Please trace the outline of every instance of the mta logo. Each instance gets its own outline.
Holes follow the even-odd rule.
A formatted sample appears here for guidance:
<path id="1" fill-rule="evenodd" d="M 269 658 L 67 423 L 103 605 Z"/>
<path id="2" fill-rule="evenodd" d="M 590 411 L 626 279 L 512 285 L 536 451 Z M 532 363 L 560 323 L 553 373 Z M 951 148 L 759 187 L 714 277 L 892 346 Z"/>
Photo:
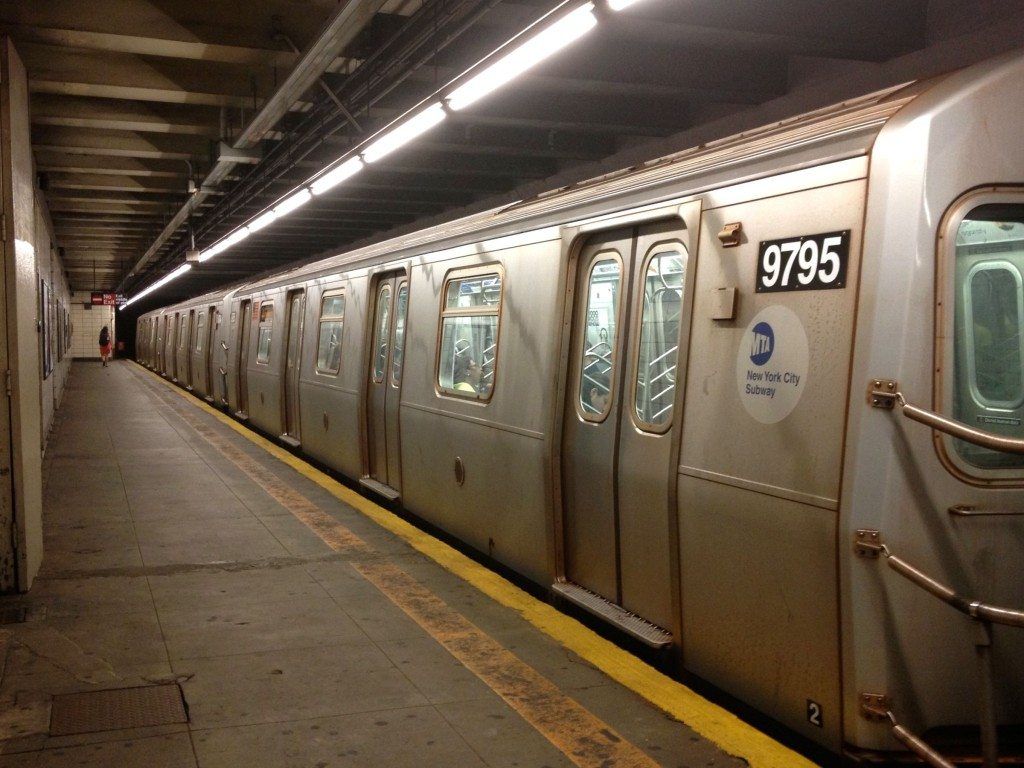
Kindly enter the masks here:
<path id="1" fill-rule="evenodd" d="M 761 322 L 753 327 L 753 339 L 751 347 L 750 358 L 751 362 L 758 366 L 764 366 L 770 359 L 774 350 L 774 333 L 772 328 L 767 322 Z"/>

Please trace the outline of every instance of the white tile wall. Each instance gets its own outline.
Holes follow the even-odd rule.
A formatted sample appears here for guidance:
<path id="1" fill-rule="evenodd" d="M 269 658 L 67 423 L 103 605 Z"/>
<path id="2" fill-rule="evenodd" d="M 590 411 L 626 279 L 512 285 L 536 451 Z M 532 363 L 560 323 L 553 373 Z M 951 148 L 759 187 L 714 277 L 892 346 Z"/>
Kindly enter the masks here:
<path id="1" fill-rule="evenodd" d="M 93 306 L 89 310 L 83 306 L 91 300 L 91 294 L 87 292 L 77 292 L 72 295 L 71 316 L 73 326 L 72 335 L 72 357 L 100 359 L 98 339 L 101 328 L 105 325 L 110 328 L 116 350 L 115 312 L 113 307 L 105 306 Z"/>

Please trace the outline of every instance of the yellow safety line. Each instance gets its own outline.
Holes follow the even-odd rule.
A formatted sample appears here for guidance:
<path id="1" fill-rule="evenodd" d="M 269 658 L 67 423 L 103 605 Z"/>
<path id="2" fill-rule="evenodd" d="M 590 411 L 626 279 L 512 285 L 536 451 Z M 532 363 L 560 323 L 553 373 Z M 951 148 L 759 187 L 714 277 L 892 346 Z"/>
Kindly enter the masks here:
<path id="1" fill-rule="evenodd" d="M 721 707 L 712 703 L 681 683 L 668 677 L 571 618 L 525 592 L 497 574 L 350 489 L 319 470 L 139 364 L 141 369 L 173 391 L 324 489 L 339 500 L 356 509 L 382 527 L 400 537 L 417 550 L 501 604 L 516 611 L 527 621 L 620 683 L 731 755 L 745 759 L 753 768 L 813 768 L 816 764 L 764 734 Z"/>

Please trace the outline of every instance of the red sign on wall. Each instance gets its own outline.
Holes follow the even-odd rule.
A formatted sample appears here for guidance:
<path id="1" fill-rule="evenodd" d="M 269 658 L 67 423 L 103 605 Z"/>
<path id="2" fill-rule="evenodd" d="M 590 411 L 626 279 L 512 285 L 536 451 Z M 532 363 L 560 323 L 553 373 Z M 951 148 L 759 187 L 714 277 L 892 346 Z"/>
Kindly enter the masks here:
<path id="1" fill-rule="evenodd" d="M 91 295 L 91 304 L 94 305 L 115 306 L 116 304 L 117 295 L 114 293 L 92 292 Z"/>

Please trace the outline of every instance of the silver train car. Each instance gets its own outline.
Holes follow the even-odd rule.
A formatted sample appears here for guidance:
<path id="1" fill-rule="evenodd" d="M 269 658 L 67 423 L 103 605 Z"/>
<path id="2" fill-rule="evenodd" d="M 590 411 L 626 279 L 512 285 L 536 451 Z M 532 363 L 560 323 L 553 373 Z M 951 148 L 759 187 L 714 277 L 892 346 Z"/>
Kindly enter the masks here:
<path id="1" fill-rule="evenodd" d="M 672 648 L 684 669 L 830 750 L 852 755 L 945 749 L 965 736 L 973 753 L 992 756 L 996 740 L 1024 724 L 1024 527 L 1024 144 L 1024 58 L 1018 53 L 919 84 L 878 93 L 520 203 L 373 245 L 142 315 L 137 326 L 138 360 L 528 578 L 654 647 Z"/>

